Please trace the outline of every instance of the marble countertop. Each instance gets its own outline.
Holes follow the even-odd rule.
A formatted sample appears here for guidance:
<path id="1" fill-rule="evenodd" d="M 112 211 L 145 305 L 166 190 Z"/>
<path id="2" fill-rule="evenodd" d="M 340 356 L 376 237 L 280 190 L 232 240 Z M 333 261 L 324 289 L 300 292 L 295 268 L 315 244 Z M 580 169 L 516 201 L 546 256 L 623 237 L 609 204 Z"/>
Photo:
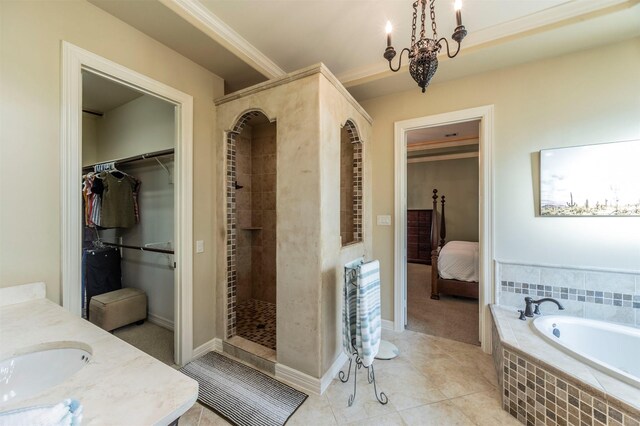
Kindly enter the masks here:
<path id="1" fill-rule="evenodd" d="M 603 393 L 611 396 L 625 404 L 629 410 L 640 413 L 640 391 L 631 385 L 590 366 L 564 352 L 549 343 L 535 333 L 532 327 L 532 320 L 523 321 L 518 319 L 519 315 L 518 308 L 504 306 L 490 305 L 498 332 L 503 345 L 517 349 L 526 354 L 530 357 L 545 363 L 568 376 L 578 380 Z"/>
<path id="2" fill-rule="evenodd" d="M 195 403 L 198 393 L 197 382 L 85 320 L 73 315 L 58 305 L 44 298 L 44 283 L 41 288 L 31 283 L 23 289 L 0 290 L 0 359 L 5 359 L 51 342 L 81 342 L 91 347 L 92 355 L 89 363 L 64 382 L 33 397 L 1 406 L 0 411 L 32 406 L 55 404 L 67 398 L 76 398 L 83 406 L 83 424 L 99 425 L 104 424 L 134 425 L 168 424 L 183 414 Z"/>

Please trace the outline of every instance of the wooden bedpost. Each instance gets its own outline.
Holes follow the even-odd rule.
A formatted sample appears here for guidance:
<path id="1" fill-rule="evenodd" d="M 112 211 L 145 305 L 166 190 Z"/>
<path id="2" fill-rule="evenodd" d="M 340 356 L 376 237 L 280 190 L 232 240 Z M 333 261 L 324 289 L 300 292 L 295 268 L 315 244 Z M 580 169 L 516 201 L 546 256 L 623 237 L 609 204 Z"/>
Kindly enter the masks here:
<path id="1" fill-rule="evenodd" d="M 441 197 L 441 218 L 440 235 L 440 239 L 439 246 L 440 248 L 444 247 L 446 238 L 446 234 L 445 213 L 445 197 L 443 194 Z"/>
<path id="2" fill-rule="evenodd" d="M 438 260 L 438 232 L 437 209 L 437 199 L 438 201 L 437 189 L 433 189 L 433 205 L 431 227 L 431 298 L 439 301 L 438 282 L 438 266 L 437 268 Z"/>

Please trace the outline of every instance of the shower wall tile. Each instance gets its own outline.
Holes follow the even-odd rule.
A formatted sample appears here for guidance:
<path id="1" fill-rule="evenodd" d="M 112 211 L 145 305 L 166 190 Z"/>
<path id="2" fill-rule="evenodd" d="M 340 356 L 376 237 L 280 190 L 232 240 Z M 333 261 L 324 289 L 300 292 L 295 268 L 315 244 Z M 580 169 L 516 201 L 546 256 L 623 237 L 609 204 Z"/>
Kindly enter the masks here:
<path id="1" fill-rule="evenodd" d="M 276 203 L 277 170 L 276 139 L 275 128 L 271 125 L 260 125 L 252 128 L 252 161 L 259 165 L 252 169 L 253 173 L 252 177 L 256 186 L 252 191 L 252 206 L 255 220 L 254 225 L 263 228 L 255 233 L 254 242 L 254 248 L 260 248 L 260 260 L 254 258 L 252 267 L 255 272 L 252 284 L 252 298 L 265 302 L 276 303 Z"/>
<path id="2" fill-rule="evenodd" d="M 274 192 L 276 189 L 276 185 L 277 175 L 274 173 L 269 173 L 261 175 L 263 180 L 262 181 L 263 183 L 262 192 Z"/>
<path id="3" fill-rule="evenodd" d="M 255 175 L 258 175 L 263 173 L 263 156 L 261 155 L 252 155 L 252 162 L 251 173 Z"/>
<path id="4" fill-rule="evenodd" d="M 263 158 L 263 173 L 270 174 L 268 173 L 275 174 L 276 172 L 276 155 L 274 154 L 268 154 L 270 155 L 265 155 Z"/>
<path id="5" fill-rule="evenodd" d="M 262 207 L 266 210 L 276 210 L 276 192 L 274 191 L 270 191 L 266 192 L 262 192 L 262 202 L 263 203 Z"/>
<path id="6" fill-rule="evenodd" d="M 580 269 L 510 264 L 502 264 L 500 266 L 498 297 L 498 304 L 506 306 L 514 306 L 520 309 L 524 307 L 524 297 L 529 296 L 536 298 L 553 297 L 560 301 L 565 307 L 565 311 L 560 311 L 552 304 L 541 304 L 540 309 L 543 314 L 553 314 L 568 315 L 611 322 L 640 327 L 640 289 L 638 275 L 610 271 Z"/>

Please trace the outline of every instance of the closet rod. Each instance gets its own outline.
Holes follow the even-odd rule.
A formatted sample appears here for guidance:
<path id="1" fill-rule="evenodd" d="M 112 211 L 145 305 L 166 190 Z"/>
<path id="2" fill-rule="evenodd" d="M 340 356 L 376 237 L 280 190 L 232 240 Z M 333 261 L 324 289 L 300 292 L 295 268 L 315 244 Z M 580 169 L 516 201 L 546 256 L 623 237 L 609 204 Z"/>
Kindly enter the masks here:
<path id="1" fill-rule="evenodd" d="M 105 161 L 85 166 L 83 166 L 83 170 L 88 169 L 92 169 L 95 165 L 109 163 L 113 162 L 117 165 L 120 165 L 137 161 L 158 157 L 170 155 L 174 155 L 174 148 L 151 152 L 143 154 L 120 159 L 108 161 Z"/>
<path id="2" fill-rule="evenodd" d="M 174 254 L 174 251 L 172 250 L 159 249 L 146 247 L 134 246 L 120 244 L 107 242 L 103 242 L 104 245 L 108 246 L 124 248 L 129 249 L 133 249 L 137 250 L 154 252 L 168 254 Z"/>

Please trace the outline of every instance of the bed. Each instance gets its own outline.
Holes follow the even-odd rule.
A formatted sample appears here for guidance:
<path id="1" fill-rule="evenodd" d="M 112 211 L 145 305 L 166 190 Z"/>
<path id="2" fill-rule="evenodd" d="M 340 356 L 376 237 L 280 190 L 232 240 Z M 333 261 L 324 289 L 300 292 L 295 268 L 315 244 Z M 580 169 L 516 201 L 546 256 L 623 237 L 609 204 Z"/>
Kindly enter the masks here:
<path id="1" fill-rule="evenodd" d="M 438 189 L 433 189 L 433 219 L 431 223 L 431 269 L 431 299 L 439 300 L 441 293 L 456 296 L 478 299 L 479 261 L 479 247 L 478 242 L 456 241 L 446 242 L 445 199 L 445 195 L 441 195 L 441 208 L 438 214 Z"/>

